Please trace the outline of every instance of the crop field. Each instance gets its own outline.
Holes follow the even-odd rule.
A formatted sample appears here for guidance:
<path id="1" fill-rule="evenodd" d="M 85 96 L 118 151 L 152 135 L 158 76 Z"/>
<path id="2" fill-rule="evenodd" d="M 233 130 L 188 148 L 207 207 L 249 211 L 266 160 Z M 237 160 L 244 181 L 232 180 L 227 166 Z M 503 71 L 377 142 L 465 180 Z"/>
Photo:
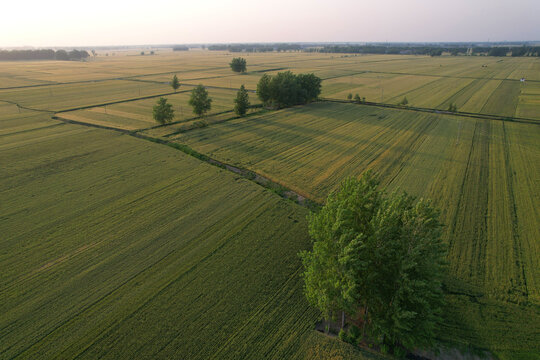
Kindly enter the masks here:
<path id="1" fill-rule="evenodd" d="M 155 98 L 126 102 L 104 106 L 93 107 L 88 109 L 60 113 L 59 116 L 63 118 L 82 122 L 108 126 L 123 129 L 133 130 L 151 127 L 156 125 L 155 121 L 152 117 L 152 108 L 156 102 Z M 190 97 L 192 86 L 184 86 L 180 88 L 179 93 L 165 96 L 175 111 L 175 117 L 174 121 L 185 121 L 196 117 L 188 103 Z M 208 91 L 209 95 L 212 99 L 212 108 L 209 115 L 233 110 L 236 91 L 232 90 L 210 88 Z M 251 94 L 250 101 L 252 105 L 260 103 L 254 94 Z"/>
<path id="2" fill-rule="evenodd" d="M 513 312 L 530 314 L 528 331 L 540 323 L 540 243 L 540 218 L 536 204 L 540 203 L 539 179 L 540 169 L 540 129 L 538 125 L 474 119 L 376 108 L 349 104 L 317 103 L 307 106 L 270 113 L 260 117 L 233 120 L 204 129 L 176 135 L 176 140 L 216 159 L 253 170 L 306 196 L 320 201 L 348 175 L 358 175 L 370 168 L 380 175 L 384 185 L 391 189 L 399 187 L 415 195 L 431 198 L 441 208 L 446 226 L 445 237 L 449 244 L 450 277 L 449 286 L 456 292 L 509 305 Z M 516 339 L 524 334 L 518 330 L 522 323 L 513 323 L 509 317 L 502 320 L 517 331 Z M 504 341 L 497 344 L 504 353 L 504 346 L 512 346 L 511 342 Z M 492 333 L 483 340 L 487 342 L 499 337 Z"/>
<path id="3" fill-rule="evenodd" d="M 308 246 L 305 209 L 228 172 L 201 162 L 173 149 L 112 132 L 56 122 L 56 127 L 44 127 L 36 117 L 32 130 L 29 123 L 25 132 L 0 122 L 4 137 L 0 157 L 2 165 L 0 216 L 1 249 L 0 254 L 0 299 L 3 315 L 0 319 L 0 358 L 95 358 L 172 357 L 207 358 L 256 357 L 264 352 L 269 358 L 303 358 L 303 351 L 310 346 L 304 339 L 311 337 L 313 324 L 318 315 L 303 299 L 297 252 Z M 364 358 L 360 352 L 355 351 L 357 358 Z"/>
<path id="4" fill-rule="evenodd" d="M 23 105 L 58 111 L 67 109 L 70 103 L 73 107 L 90 105 L 106 98 L 112 101 L 120 99 L 122 92 L 125 99 L 169 92 L 168 82 L 175 73 L 182 84 L 189 85 L 203 84 L 207 86 L 236 89 L 243 84 L 250 90 L 254 90 L 262 73 L 274 74 L 279 71 L 312 72 L 323 79 L 323 97 L 345 99 L 349 93 L 357 94 L 369 101 L 395 104 L 407 97 L 411 106 L 446 109 L 450 103 L 455 103 L 460 111 L 507 116 L 525 117 L 540 120 L 540 96 L 538 92 L 540 81 L 540 60 L 533 58 L 443 57 L 410 56 L 402 55 L 353 55 L 302 53 L 237 54 L 246 57 L 248 64 L 248 73 L 240 75 L 232 73 L 228 65 L 233 55 L 226 52 L 191 51 L 183 54 L 162 52 L 152 56 L 120 55 L 106 57 L 102 54 L 88 62 L 31 62 L 21 66 L 16 63 L 7 63 L 0 76 L 0 99 L 15 101 L 21 100 Z M 1 90 L 8 87 L 53 83 L 65 85 L 37 88 L 21 99 L 22 92 L 11 89 Z M 70 94 L 82 94 L 80 99 L 70 98 Z M 523 76 L 527 79 L 523 84 L 519 81 Z M 91 83 L 96 80 L 104 83 Z"/>
<path id="5" fill-rule="evenodd" d="M 0 100 L 5 100 L 17 103 L 21 106 L 50 111 L 60 111 L 80 107 L 110 102 L 160 94 L 171 92 L 170 86 L 151 83 L 137 82 L 121 80 L 111 80 L 111 81 L 77 84 L 70 84 L 29 88 L 5 90 L 0 90 Z"/>
<path id="6" fill-rule="evenodd" d="M 278 111 L 252 109 L 247 118 L 236 118 L 232 112 L 237 88 L 242 84 L 253 91 L 260 76 L 280 71 L 313 72 L 323 79 L 322 96 L 344 100 L 349 92 L 373 101 L 395 104 L 406 95 L 411 106 L 445 109 L 454 102 L 460 111 L 540 120 L 540 62 L 535 58 L 437 57 L 398 55 L 357 55 L 289 52 L 249 54 L 201 51 L 177 52 L 161 51 L 141 57 L 140 51 L 103 51 L 86 62 L 3 62 L 0 74 L 0 279 L 0 358 L 184 358 L 367 359 L 380 358 L 313 330 L 320 314 L 308 305 L 302 293 L 301 262 L 296 253 L 311 246 L 306 229 L 306 209 L 230 171 L 209 164 L 171 147 L 136 137 L 143 136 L 191 148 L 218 161 L 250 170 L 320 203 L 347 176 L 373 169 L 389 189 L 403 188 L 412 194 L 431 198 L 441 210 L 449 249 L 450 274 L 445 282 L 448 307 L 439 337 L 449 346 L 465 350 L 487 349 L 502 359 L 539 357 L 540 333 L 540 125 L 325 101 Z M 188 104 L 190 90 L 197 84 L 204 84 L 214 102 L 202 129 Z M 175 109 L 175 124 L 157 128 L 152 118 L 152 108 L 159 96 L 165 96 Z M 228 65 L 234 56 L 245 56 L 249 65 L 247 74 L 233 74 Z M 182 85 L 176 94 L 167 83 L 176 73 Z M 249 94 L 252 105 L 260 104 L 253 92 Z M 97 129 L 91 125 L 101 125 L 123 131 Z"/>

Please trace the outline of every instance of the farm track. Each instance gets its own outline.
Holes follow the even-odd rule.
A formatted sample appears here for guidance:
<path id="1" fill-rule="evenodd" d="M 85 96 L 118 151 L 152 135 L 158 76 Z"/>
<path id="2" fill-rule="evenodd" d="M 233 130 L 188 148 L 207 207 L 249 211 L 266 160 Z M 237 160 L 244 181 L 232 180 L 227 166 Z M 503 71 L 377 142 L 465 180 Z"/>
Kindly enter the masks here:
<path id="1" fill-rule="evenodd" d="M 38 109 L 26 106 L 21 105 L 16 102 L 13 101 L 0 99 L 0 101 L 12 104 L 17 106 L 18 108 L 27 110 L 39 112 L 43 112 L 53 114 L 55 113 L 55 111 L 43 109 Z"/>
<path id="2" fill-rule="evenodd" d="M 540 125 L 540 121 L 536 119 L 508 116 L 502 116 L 480 113 L 458 112 L 453 112 L 432 108 L 427 108 L 407 106 L 405 107 L 397 105 L 384 103 L 370 102 L 356 103 L 350 100 L 344 100 L 332 98 L 321 98 L 322 101 L 341 103 L 349 103 L 354 104 L 396 109 L 403 110 L 422 112 L 432 113 L 456 116 L 473 118 L 491 120 L 508 121 Z"/>
<path id="3" fill-rule="evenodd" d="M 433 77 L 444 78 L 463 79 L 482 80 L 486 80 L 505 81 L 520 82 L 520 80 L 518 79 L 498 78 L 466 76 L 442 75 L 428 74 L 416 73 L 394 72 L 380 71 L 376 71 L 366 70 L 365 73 L 387 74 L 394 75 L 401 75 L 418 76 Z M 526 80 L 530 82 L 540 83 L 540 80 Z"/>
<path id="4" fill-rule="evenodd" d="M 527 299 L 529 295 L 529 290 L 527 286 L 527 279 L 526 275 L 525 264 L 520 260 L 524 258 L 523 250 L 519 234 L 519 224 L 516 205 L 516 197 L 514 193 L 514 187 L 512 163 L 510 159 L 510 145 L 505 125 L 503 122 L 502 126 L 503 134 L 503 138 L 504 160 L 505 164 L 507 189 L 510 203 L 511 203 L 510 210 L 512 221 L 512 235 L 514 254 L 513 258 L 515 266 L 515 272 L 519 281 L 518 285 L 522 285 L 525 292 L 524 296 Z"/>
<path id="5" fill-rule="evenodd" d="M 240 88 L 227 87 L 217 86 L 205 85 L 203 86 L 207 89 L 214 89 L 225 90 L 238 91 L 239 89 Z M 130 79 L 126 79 L 124 80 L 131 81 L 160 84 L 168 84 L 168 82 L 163 82 L 155 80 L 150 80 Z M 197 85 L 185 83 L 180 83 L 181 86 L 195 87 Z M 228 77 L 226 76 L 218 76 L 214 77 L 204 78 L 205 79 L 210 79 Z M 252 93 L 257 93 L 255 92 L 257 91 L 253 90 L 246 89 L 247 92 Z M 198 79 L 193 79 L 196 80 L 200 80 Z M 188 91 L 186 90 L 187 91 L 182 91 L 184 92 Z M 179 93 L 181 92 L 176 92 Z"/>

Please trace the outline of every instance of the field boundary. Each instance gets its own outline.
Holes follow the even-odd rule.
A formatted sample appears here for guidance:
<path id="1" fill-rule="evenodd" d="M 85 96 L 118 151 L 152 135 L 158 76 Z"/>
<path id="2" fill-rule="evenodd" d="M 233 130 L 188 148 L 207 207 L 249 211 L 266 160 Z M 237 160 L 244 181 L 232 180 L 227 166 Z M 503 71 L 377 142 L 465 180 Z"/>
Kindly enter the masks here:
<path id="1" fill-rule="evenodd" d="M 395 109 L 431 113 L 443 115 L 459 116 L 480 119 L 506 121 L 517 122 L 540 125 L 540 120 L 528 118 L 494 115 L 478 113 L 461 112 L 459 111 L 453 112 L 431 108 L 427 108 L 410 106 L 403 106 L 385 103 L 373 102 L 367 101 L 358 103 L 351 100 L 344 100 L 324 97 L 319 100 L 325 102 L 344 103 L 358 105 L 363 105 Z"/>
<path id="2" fill-rule="evenodd" d="M 61 113 L 70 112 L 74 111 L 87 109 L 104 106 L 117 104 L 121 103 L 137 101 L 141 100 L 150 99 L 158 97 L 171 95 L 184 93 L 190 90 L 182 90 L 184 91 L 171 92 L 145 96 L 141 97 L 133 98 L 126 99 L 103 103 L 82 106 L 55 111 L 49 111 L 56 114 Z"/>
<path id="3" fill-rule="evenodd" d="M 64 118 L 54 115 L 52 119 L 61 121 L 65 123 L 119 132 L 119 133 L 171 147 L 197 159 L 205 162 L 211 165 L 227 170 L 255 183 L 275 193 L 281 197 L 292 201 L 299 205 L 306 207 L 313 210 L 321 206 L 321 204 L 298 193 L 293 190 L 262 175 L 254 171 L 237 166 L 232 165 L 210 157 L 195 150 L 187 145 L 139 133 L 140 130 L 129 130 L 117 128 L 111 126 L 88 123 Z"/>
<path id="4" fill-rule="evenodd" d="M 0 99 L 1 102 L 4 102 L 15 105 L 20 109 L 22 109 L 39 112 L 44 112 L 53 114 L 56 112 L 52 110 L 38 109 L 29 107 L 21 105 L 16 102 L 13 101 Z"/>

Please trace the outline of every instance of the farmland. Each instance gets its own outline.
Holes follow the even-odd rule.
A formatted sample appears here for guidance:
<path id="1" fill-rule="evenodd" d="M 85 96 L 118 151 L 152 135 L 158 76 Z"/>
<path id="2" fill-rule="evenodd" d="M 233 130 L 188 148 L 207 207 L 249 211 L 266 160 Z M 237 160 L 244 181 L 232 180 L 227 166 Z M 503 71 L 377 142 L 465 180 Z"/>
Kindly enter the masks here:
<path id="1" fill-rule="evenodd" d="M 540 200 L 537 175 L 540 171 L 539 126 L 535 125 L 417 113 L 399 110 L 378 109 L 361 105 L 318 103 L 307 106 L 284 110 L 245 120 L 239 119 L 173 137 L 177 141 L 219 160 L 252 170 L 297 191 L 307 197 L 321 201 L 347 176 L 360 174 L 368 169 L 374 170 L 389 189 L 401 188 L 415 195 L 431 198 L 442 210 L 446 228 L 445 237 L 449 244 L 450 275 L 448 283 L 454 292 L 490 300 L 499 300 L 517 313 L 532 311 L 530 324 L 538 324 L 540 317 L 537 307 L 540 303 L 538 228 L 540 221 L 535 206 Z M 517 331 L 521 323 L 513 323 L 510 316 L 504 320 Z M 498 342 L 497 347 L 511 346 L 510 342 Z M 531 307 L 521 308 L 515 304 L 531 303 Z M 491 333 L 484 341 L 495 338 Z"/>
<path id="2" fill-rule="evenodd" d="M 306 226 L 307 209 L 284 199 L 237 174 L 201 161 L 173 148 L 130 135 L 138 135 L 189 147 L 216 160 L 252 171 L 321 204 L 345 177 L 373 169 L 389 190 L 401 188 L 417 196 L 429 197 L 441 209 L 449 251 L 449 274 L 445 284 L 448 309 L 438 338 L 451 348 L 489 350 L 502 359 L 538 357 L 540 313 L 540 182 L 540 76 L 540 62 L 536 58 L 432 57 L 400 55 L 344 55 L 294 52 L 241 54 L 248 62 L 248 74 L 233 74 L 228 65 L 233 55 L 225 52 L 191 51 L 180 54 L 159 50 L 155 56 L 140 56 L 134 53 L 101 54 L 87 62 L 5 62 L 0 73 L 0 247 L 0 302 L 4 308 L 0 323 L 0 358 L 131 358 L 135 357 L 238 358 L 369 358 L 376 357 L 312 330 L 320 315 L 303 299 L 299 251 L 310 247 Z M 505 121 L 325 101 L 278 111 L 253 109 L 247 118 L 236 118 L 232 112 L 236 89 L 242 84 L 253 91 L 260 76 L 286 70 L 313 73 L 323 78 L 322 96 L 344 100 L 349 93 L 357 93 L 368 101 L 395 104 L 406 96 L 411 106 L 443 110 L 455 102 L 459 111 L 531 119 L 527 122 Z M 188 101 L 190 90 L 197 84 L 206 85 L 213 101 L 207 127 L 198 129 Z M 175 109 L 175 124 L 156 128 L 150 112 L 159 96 L 165 96 Z M 176 73 L 182 85 L 176 94 L 167 83 Z M 250 93 L 251 104 L 259 104 L 254 93 Z M 120 130 L 95 129 L 96 125 Z"/>
<path id="3" fill-rule="evenodd" d="M 297 252 L 308 245 L 305 229 L 306 210 L 224 170 L 208 165 L 170 148 L 111 132 L 55 122 L 45 125 L 39 114 L 33 114 L 24 131 L 2 121 L 3 133 L 1 159 L 3 166 L 0 228 L 3 235 L 0 256 L 2 317 L 0 321 L 0 358 L 72 358 L 153 356 L 168 357 L 182 355 L 192 358 L 252 356 L 265 352 L 268 357 L 299 356 L 296 352 L 311 333 L 317 313 L 306 305 L 301 290 Z"/>

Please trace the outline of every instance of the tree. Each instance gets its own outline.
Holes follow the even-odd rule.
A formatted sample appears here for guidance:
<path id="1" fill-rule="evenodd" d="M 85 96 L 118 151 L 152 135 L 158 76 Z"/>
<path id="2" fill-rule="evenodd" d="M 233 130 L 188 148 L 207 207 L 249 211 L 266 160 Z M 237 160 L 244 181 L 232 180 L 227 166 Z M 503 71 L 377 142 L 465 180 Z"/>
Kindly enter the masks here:
<path id="1" fill-rule="evenodd" d="M 300 93 L 298 97 L 298 103 L 303 104 L 316 100 L 320 94 L 321 90 L 321 86 L 322 80 L 318 77 L 312 73 L 306 74 L 300 74 L 296 75 L 296 80 L 300 88 Z"/>
<path id="2" fill-rule="evenodd" d="M 200 83 L 196 88 L 192 90 L 190 99 L 188 104 L 193 107 L 193 111 L 197 116 L 202 116 L 208 112 L 211 108 L 211 104 L 212 100 L 208 95 L 206 88 Z"/>
<path id="3" fill-rule="evenodd" d="M 69 56 L 67 52 L 64 50 L 58 50 L 57 52 L 56 50 L 55 56 L 56 60 L 69 60 Z"/>
<path id="4" fill-rule="evenodd" d="M 235 105 L 234 110 L 237 115 L 240 116 L 244 116 L 246 113 L 250 105 L 248 93 L 243 84 L 241 86 L 238 92 L 237 91 L 237 96 L 235 100 L 234 99 Z"/>
<path id="5" fill-rule="evenodd" d="M 262 102 L 263 104 L 267 105 L 270 101 L 271 97 L 270 90 L 270 85 L 271 77 L 267 74 L 263 74 L 263 75 L 260 79 L 257 85 L 257 89 L 256 91 L 257 95 Z"/>
<path id="6" fill-rule="evenodd" d="M 176 74 L 175 74 L 172 79 L 171 83 L 170 83 L 175 92 L 176 92 L 179 87 L 180 87 L 180 83 Z"/>
<path id="7" fill-rule="evenodd" d="M 349 93 L 347 96 L 347 100 L 352 100 L 353 95 L 351 94 L 353 93 Z"/>
<path id="8" fill-rule="evenodd" d="M 174 113 L 173 106 L 167 102 L 167 98 L 160 97 L 156 104 L 154 105 L 153 110 L 153 117 L 158 123 L 163 124 L 170 123 L 174 118 Z"/>
<path id="9" fill-rule="evenodd" d="M 236 58 L 233 58 L 230 64 L 231 69 L 235 72 L 239 72 L 241 73 L 245 72 L 247 67 L 246 66 L 247 63 L 245 59 L 240 57 Z"/>
<path id="10" fill-rule="evenodd" d="M 361 102 L 361 98 L 360 98 L 359 94 L 355 94 L 354 100 L 356 103 L 360 103 Z"/>
<path id="11" fill-rule="evenodd" d="M 450 103 L 448 109 L 449 112 L 457 112 L 457 105 L 453 103 Z"/>
<path id="12" fill-rule="evenodd" d="M 408 104 L 408 100 L 405 96 L 402 101 L 399 103 L 397 104 L 403 106 L 407 106 Z"/>
<path id="13" fill-rule="evenodd" d="M 446 249 L 441 239 L 441 225 L 438 219 L 439 213 L 428 201 L 395 192 L 389 195 L 378 188 L 379 181 L 368 172 L 359 179 L 349 178 L 344 181 L 338 191 L 330 194 L 324 207 L 318 213 L 309 215 L 309 232 L 313 242 L 313 250 L 301 252 L 301 256 L 304 267 L 305 294 L 309 302 L 328 316 L 331 312 L 343 311 L 353 319 L 358 319 L 368 337 L 395 354 L 418 347 L 428 347 L 433 346 L 436 326 L 440 319 L 443 304 L 442 281 L 445 269 Z"/>

